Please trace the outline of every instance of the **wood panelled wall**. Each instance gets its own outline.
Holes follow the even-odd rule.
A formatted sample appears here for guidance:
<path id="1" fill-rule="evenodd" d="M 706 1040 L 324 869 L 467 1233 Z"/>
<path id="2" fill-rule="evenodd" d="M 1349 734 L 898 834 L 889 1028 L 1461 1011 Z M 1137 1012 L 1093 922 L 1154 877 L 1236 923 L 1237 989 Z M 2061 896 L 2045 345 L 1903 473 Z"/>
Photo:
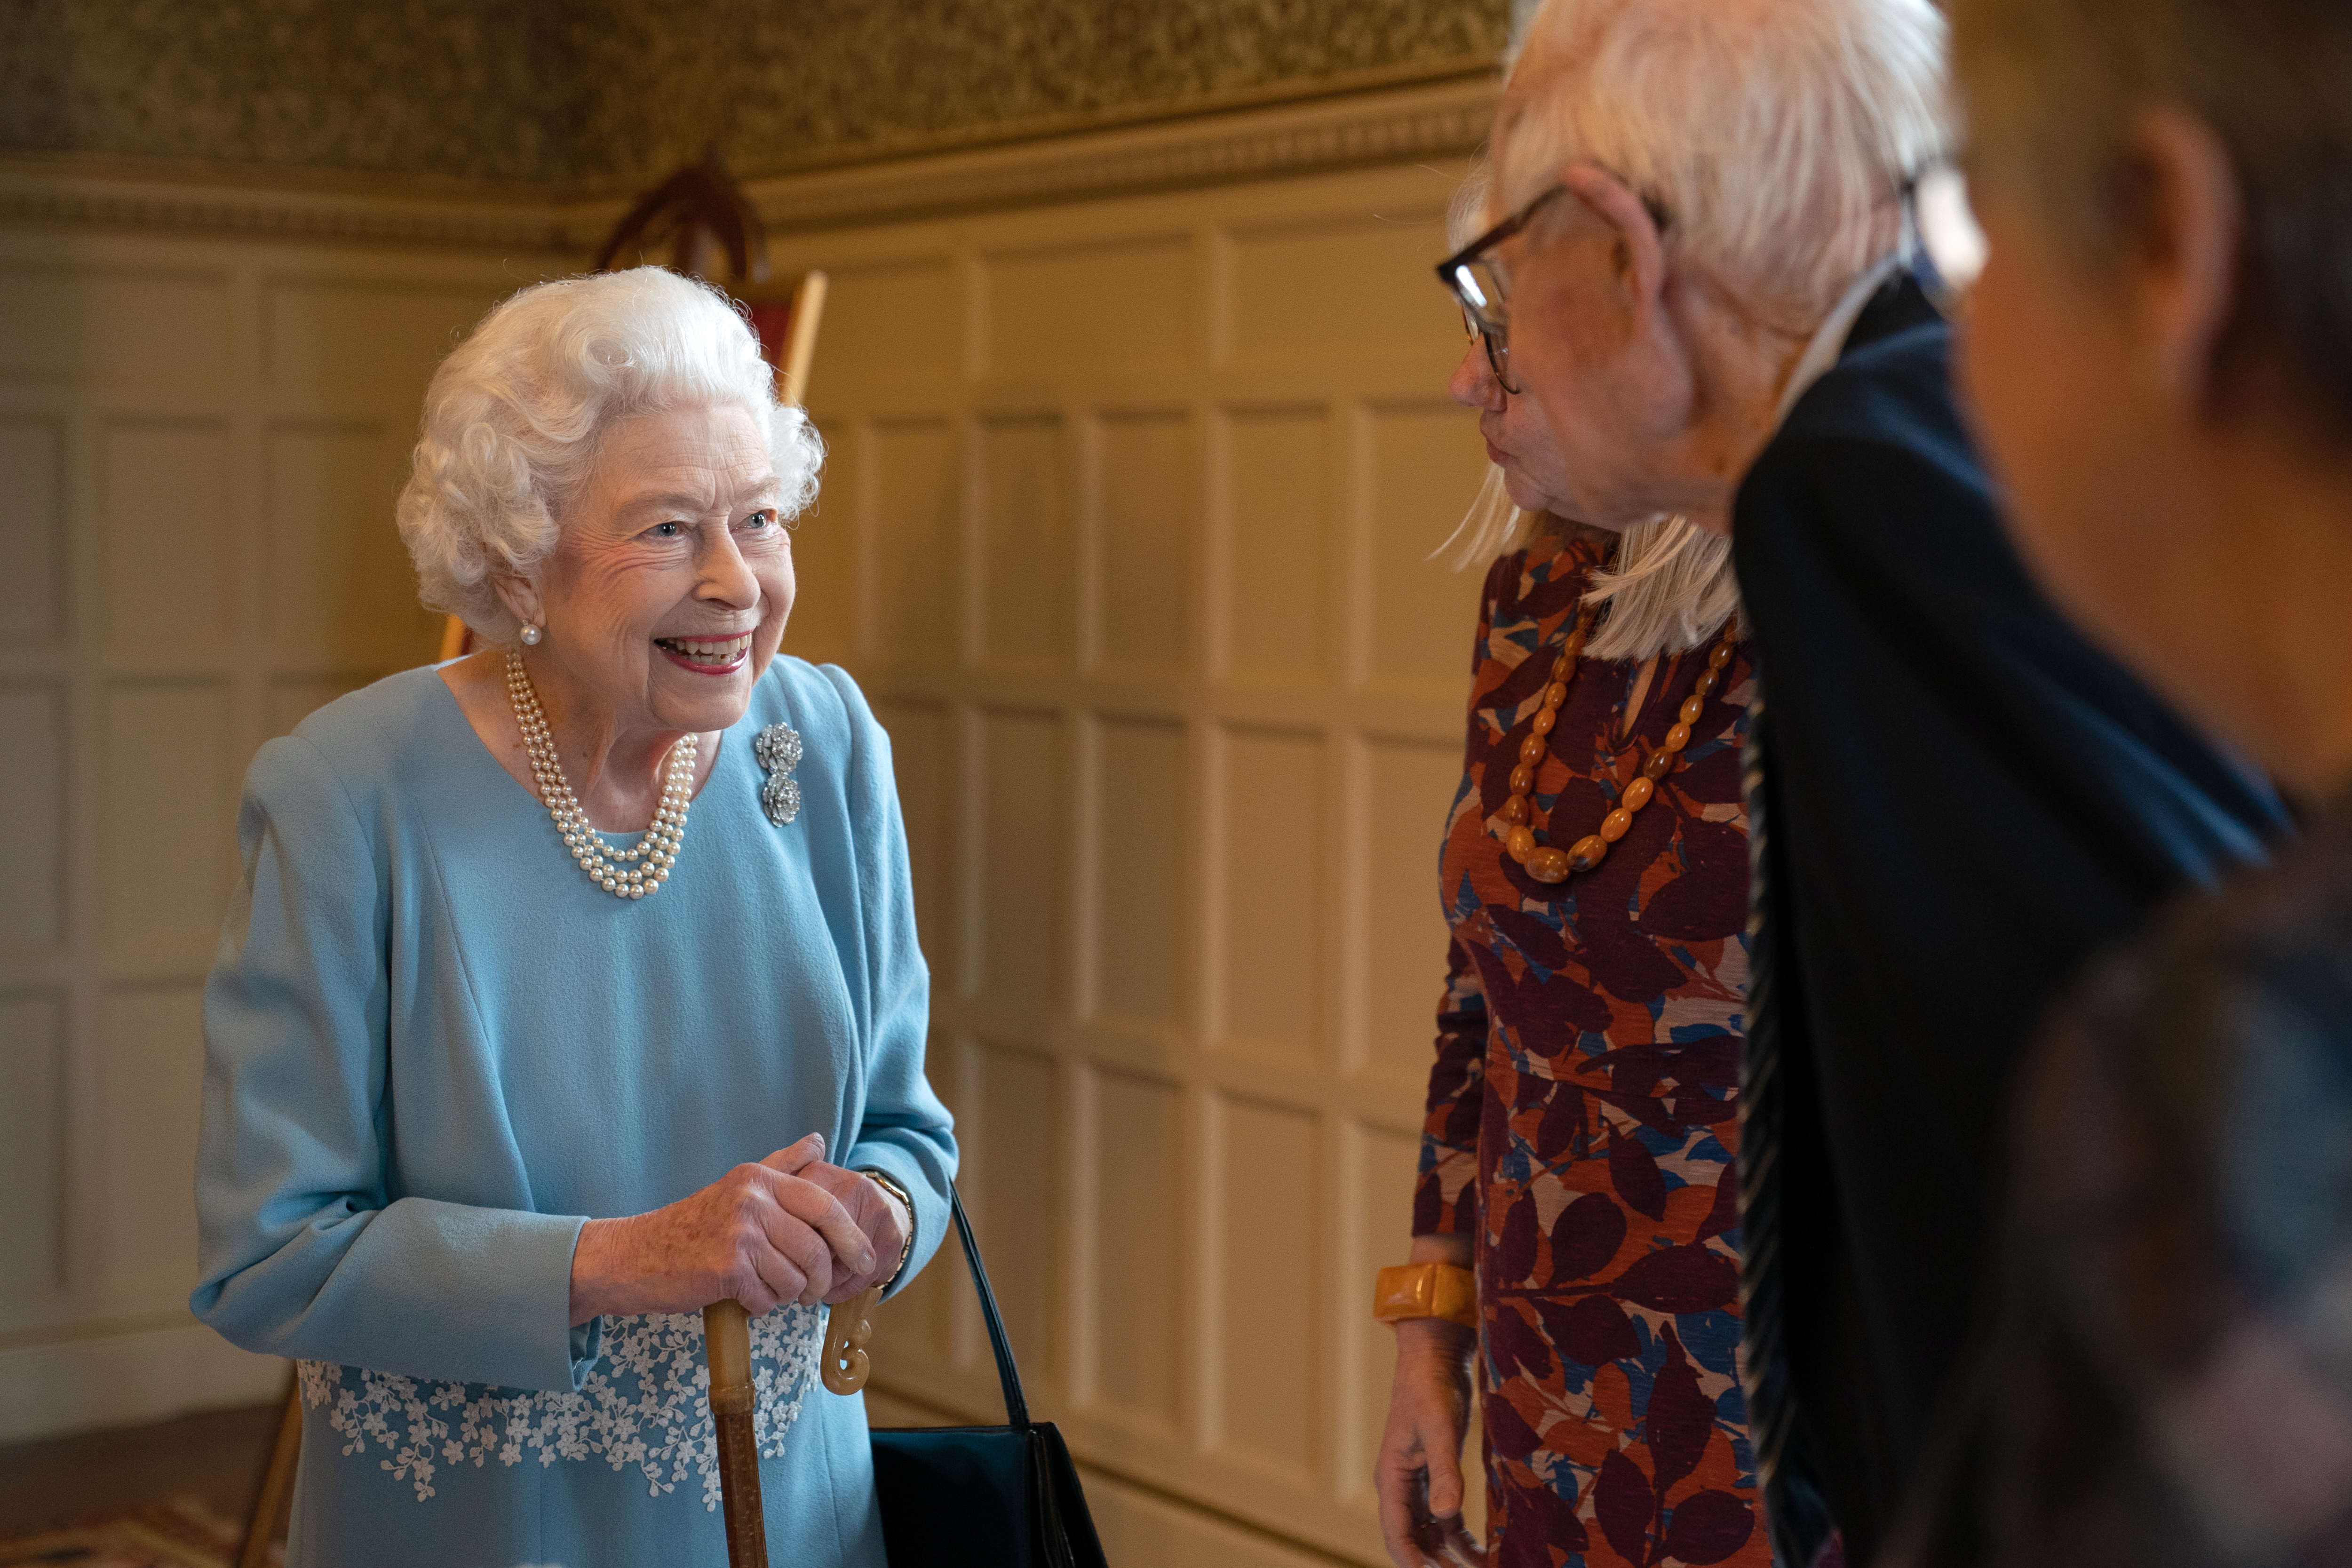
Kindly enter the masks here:
<path id="1" fill-rule="evenodd" d="M 1430 274 L 1458 167 L 1418 164 L 795 236 L 776 244 L 779 269 L 823 265 L 834 280 L 811 400 L 832 452 L 822 502 L 795 537 L 801 586 L 786 649 L 851 668 L 893 732 L 935 991 L 932 1077 L 960 1117 L 971 1197 L 1034 1396 L 1088 1463 L 1120 1564 L 1381 1561 L 1367 1479 L 1389 1380 L 1390 1337 L 1364 1316 L 1371 1269 L 1402 1256 L 1443 941 L 1433 867 L 1457 768 L 1476 580 L 1431 562 L 1484 471 L 1475 424 L 1443 391 L 1462 337 Z M 430 655 L 390 514 L 429 367 L 488 302 L 563 258 L 62 232 L 0 238 L 0 812 L 25 847 L 0 921 L 0 1439 L 269 1394 L 278 1367 L 229 1351 L 187 1320 L 199 991 L 231 880 L 237 781 L 257 743 L 341 690 Z M 995 1418 L 995 1387 L 961 1268 L 946 1261 L 882 1317 L 877 1410 Z"/>
<path id="2" fill-rule="evenodd" d="M 236 875 L 235 821 L 243 772 L 258 745 L 328 699 L 431 656 L 435 623 L 420 609 L 391 516 L 429 370 L 492 300 L 560 263 L 136 236 L 20 232 L 0 239 L 0 811 L 19 850 L 0 905 L 0 1440 L 152 1417 L 191 1406 L 271 1397 L 284 1364 L 232 1351 L 187 1315 L 195 1247 L 190 1185 L 201 1063 L 199 994 Z"/>
<path id="3" fill-rule="evenodd" d="M 1463 340 L 1433 277 L 1456 170 L 1406 168 L 824 237 L 786 248 L 834 279 L 810 402 L 832 448 L 824 501 L 795 536 L 801 590 L 785 647 L 855 671 L 893 733 L 935 986 L 932 1078 L 960 1116 L 968 1192 L 1034 1397 L 1088 1459 L 1322 1552 L 1379 1561 L 1367 1479 L 1385 1405 L 1391 1337 L 1365 1317 L 1372 1268 L 1402 1258 L 1444 945 L 1434 857 L 1458 767 L 1477 580 L 1427 559 L 1460 517 L 1485 468 L 1475 423 L 1443 390 Z M 885 1314 L 876 1378 L 898 1395 L 975 1417 L 995 1409 L 993 1381 L 961 1268 L 940 1268 Z"/>

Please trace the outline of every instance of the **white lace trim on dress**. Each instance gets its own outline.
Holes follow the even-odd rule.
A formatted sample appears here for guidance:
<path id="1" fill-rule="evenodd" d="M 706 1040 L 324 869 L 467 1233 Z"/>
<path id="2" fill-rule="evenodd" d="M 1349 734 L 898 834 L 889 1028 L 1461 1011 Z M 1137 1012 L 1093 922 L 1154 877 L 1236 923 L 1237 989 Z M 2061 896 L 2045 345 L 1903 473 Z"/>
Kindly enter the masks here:
<path id="1" fill-rule="evenodd" d="M 605 1319 L 600 1356 L 578 1392 L 508 1391 L 476 1384 L 444 1383 L 324 1362 L 298 1362 L 299 1386 L 305 1406 L 327 1409 L 330 1426 L 344 1438 L 343 1456 L 364 1455 L 372 1444 L 387 1453 L 379 1468 L 413 1485 L 419 1502 L 436 1495 L 432 1481 L 440 1465 L 519 1465 L 529 1452 L 543 1467 L 562 1460 L 600 1459 L 617 1471 L 634 1466 L 648 1483 L 649 1496 L 670 1492 L 691 1473 L 699 1477 L 705 1508 L 717 1510 L 720 1490 L 700 1314 L 653 1314 Z M 756 1398 L 754 1428 L 761 1457 L 778 1458 L 813 1386 L 823 1339 L 823 1309 L 789 1304 L 751 1322 L 751 1348 Z"/>

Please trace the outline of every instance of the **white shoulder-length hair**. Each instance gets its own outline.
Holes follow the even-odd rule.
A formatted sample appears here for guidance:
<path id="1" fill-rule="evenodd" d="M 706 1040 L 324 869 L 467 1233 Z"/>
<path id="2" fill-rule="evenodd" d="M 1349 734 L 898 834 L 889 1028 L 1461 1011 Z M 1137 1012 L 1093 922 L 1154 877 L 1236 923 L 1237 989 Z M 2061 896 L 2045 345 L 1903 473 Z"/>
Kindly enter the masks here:
<path id="1" fill-rule="evenodd" d="M 436 371 L 428 387 L 409 479 L 396 508 L 397 524 L 415 567 L 424 605 L 457 615 L 490 643 L 511 642 L 520 628 L 494 589 L 497 572 L 527 574 L 556 549 L 562 513 L 587 478 L 604 431 L 625 416 L 685 408 L 742 407 L 766 433 L 784 517 L 795 516 L 815 499 L 823 445 L 801 409 L 778 401 L 773 374 L 748 321 L 722 291 L 658 267 L 550 281 L 524 289 L 494 308 Z"/>
<path id="2" fill-rule="evenodd" d="M 1528 26 L 1495 135 L 1500 208 L 1513 211 L 1551 186 L 1567 163 L 1584 160 L 1609 171 L 1662 214 L 1668 257 L 1725 283 L 1748 309 L 1787 331 L 1811 331 L 1854 279 L 1905 243 L 1899 195 L 1906 183 L 1947 153 L 1952 139 L 1946 19 L 1935 0 L 1546 0 Z"/>
<path id="3" fill-rule="evenodd" d="M 1743 612 L 1728 541 L 1676 516 L 1640 523 L 1619 534 L 1604 566 L 1594 574 L 1583 604 L 1608 608 L 1585 648 L 1589 656 L 1606 660 L 1635 660 L 1685 651 L 1714 640 L 1726 622 Z M 1455 570 L 1484 569 L 1503 555 L 1571 526 L 1549 514 L 1524 510 L 1511 500 L 1502 467 L 1492 466 L 1465 518 L 1439 552 L 1450 551 Z M 1449 214 L 1449 245 L 1458 250 L 1491 223 L 1492 168 L 1481 159 L 1455 195 Z"/>

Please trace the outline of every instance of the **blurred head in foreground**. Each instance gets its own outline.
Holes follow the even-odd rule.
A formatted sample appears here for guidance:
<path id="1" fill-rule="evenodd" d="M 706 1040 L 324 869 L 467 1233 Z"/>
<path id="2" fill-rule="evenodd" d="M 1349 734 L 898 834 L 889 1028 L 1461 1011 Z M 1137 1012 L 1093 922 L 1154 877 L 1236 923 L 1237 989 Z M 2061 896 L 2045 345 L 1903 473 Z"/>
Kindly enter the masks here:
<path id="1" fill-rule="evenodd" d="M 1961 375 L 2030 565 L 2094 637 L 2318 805 L 2312 834 L 2269 871 L 2179 912 L 2146 950 L 2110 963 L 2043 1053 L 2020 1121 L 2014 1226 L 1976 1410 L 1953 1425 L 1945 1473 L 1917 1499 L 1905 1563 L 2280 1565 L 2352 1562 L 2352 821 L 2338 802 L 2352 779 L 2352 681 L 2341 608 L 2352 571 L 2352 11 L 2326 0 L 1956 0 L 1956 58 L 1971 133 L 1966 165 L 1989 259 L 1963 312 Z"/>

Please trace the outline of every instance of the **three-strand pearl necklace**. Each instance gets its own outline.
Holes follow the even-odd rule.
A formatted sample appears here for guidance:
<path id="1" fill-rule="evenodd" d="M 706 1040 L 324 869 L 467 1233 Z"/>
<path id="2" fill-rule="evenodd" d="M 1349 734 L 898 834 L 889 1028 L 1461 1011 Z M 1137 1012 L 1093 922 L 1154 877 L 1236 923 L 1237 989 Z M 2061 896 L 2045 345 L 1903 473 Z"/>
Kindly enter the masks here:
<path id="1" fill-rule="evenodd" d="M 691 732 L 682 736 L 670 749 L 664 788 L 654 820 L 638 844 L 625 850 L 614 850 L 590 822 L 566 781 L 545 717 L 519 651 L 509 649 L 506 664 L 508 690 L 542 799 L 567 851 L 595 885 L 621 899 L 638 900 L 656 892 L 667 878 L 682 844 L 698 752 L 698 738 Z"/>

